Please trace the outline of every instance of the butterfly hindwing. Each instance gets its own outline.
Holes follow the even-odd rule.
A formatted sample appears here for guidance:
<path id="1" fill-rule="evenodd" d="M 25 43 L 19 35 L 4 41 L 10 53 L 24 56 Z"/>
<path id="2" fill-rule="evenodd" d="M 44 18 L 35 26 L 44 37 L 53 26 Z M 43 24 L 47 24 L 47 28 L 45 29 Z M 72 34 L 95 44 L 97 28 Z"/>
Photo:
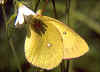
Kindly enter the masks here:
<path id="1" fill-rule="evenodd" d="M 79 35 L 66 25 L 63 23 L 55 19 L 45 16 L 43 16 L 42 19 L 44 21 L 46 21 L 46 23 L 49 23 L 54 25 L 59 31 L 61 35 L 63 40 L 64 50 L 63 49 L 64 53 L 64 59 L 68 59 L 75 58 L 81 56 L 86 53 L 89 49 L 87 44 L 83 38 L 79 36 Z"/>

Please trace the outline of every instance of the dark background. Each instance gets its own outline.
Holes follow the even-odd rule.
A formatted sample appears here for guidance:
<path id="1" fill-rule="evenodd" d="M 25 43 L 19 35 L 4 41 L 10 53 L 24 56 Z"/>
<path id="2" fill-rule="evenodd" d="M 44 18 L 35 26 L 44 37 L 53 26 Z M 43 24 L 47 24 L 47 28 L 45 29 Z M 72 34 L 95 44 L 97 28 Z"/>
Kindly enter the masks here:
<path id="1" fill-rule="evenodd" d="M 89 45 L 90 51 L 86 54 L 85 55 L 75 59 L 72 59 L 70 65 L 70 71 L 68 72 L 100 72 L 100 0 L 70 0 L 70 12 L 69 23 L 68 25 L 72 28 L 87 41 L 88 45 Z M 0 72 L 34 72 L 43 72 L 46 70 L 38 69 L 35 67 L 30 66 L 25 59 L 24 54 L 24 45 L 25 37 L 26 33 L 24 29 L 16 29 L 14 28 L 14 24 L 16 13 L 15 15 L 17 7 L 16 6 L 15 0 L 8 0 L 4 3 L 6 4 L 0 4 Z M 64 22 L 67 21 L 68 23 L 68 19 L 66 18 L 65 17 L 66 1 L 64 0 L 55 0 L 56 7 L 57 13 L 57 19 L 58 19 Z M 49 0 L 48 4 L 45 9 L 44 15 L 47 15 L 51 17 L 54 17 L 54 13 L 53 9 L 52 2 L 53 1 Z M 23 3 L 31 9 L 34 10 L 35 8 L 35 6 L 38 0 L 22 0 Z M 41 0 L 40 5 L 39 4 L 38 8 L 43 8 L 44 3 L 45 5 L 45 0 Z M 61 72 L 60 67 L 55 68 L 57 69 L 51 70 L 51 72 Z M 67 15 L 68 17 L 68 14 Z M 10 25 L 7 25 L 8 24 Z"/>

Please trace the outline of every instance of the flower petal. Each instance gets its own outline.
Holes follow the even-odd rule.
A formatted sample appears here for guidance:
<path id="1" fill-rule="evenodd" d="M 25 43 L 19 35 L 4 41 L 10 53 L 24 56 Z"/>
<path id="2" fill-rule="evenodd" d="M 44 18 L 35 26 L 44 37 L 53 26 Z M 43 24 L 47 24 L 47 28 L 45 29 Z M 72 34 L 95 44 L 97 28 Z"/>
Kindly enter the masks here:
<path id="1" fill-rule="evenodd" d="M 22 13 L 19 13 L 18 20 L 19 18 L 19 24 L 23 24 L 24 20 L 24 17 Z"/>
<path id="2" fill-rule="evenodd" d="M 20 10 L 24 13 L 22 14 L 27 16 L 30 15 L 35 15 L 35 12 L 34 12 L 25 6 L 23 5 L 21 8 L 20 6 Z"/>
<path id="3" fill-rule="evenodd" d="M 18 24 L 23 24 L 24 20 L 23 12 L 20 10 L 20 7 L 18 10 L 18 15 L 15 22 L 15 26 Z"/>
<path id="4" fill-rule="evenodd" d="M 36 13 L 31 10 L 24 5 L 23 6 L 20 2 L 19 4 L 18 13 L 15 23 L 15 26 L 22 24 L 21 25 L 24 23 L 24 16 L 35 15 Z"/>

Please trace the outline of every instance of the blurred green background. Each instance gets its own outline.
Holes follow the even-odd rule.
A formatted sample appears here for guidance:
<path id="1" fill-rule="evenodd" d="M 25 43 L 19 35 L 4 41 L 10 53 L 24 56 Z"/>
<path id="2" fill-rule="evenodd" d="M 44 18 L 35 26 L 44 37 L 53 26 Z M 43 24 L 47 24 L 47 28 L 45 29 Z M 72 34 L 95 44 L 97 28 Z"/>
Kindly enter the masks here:
<path id="1" fill-rule="evenodd" d="M 100 35 L 100 0 L 70 0 L 70 4 L 69 23 L 68 25 L 72 28 L 87 41 L 88 45 L 89 45 L 90 51 L 86 54 L 85 55 L 75 59 L 71 59 L 70 70 L 69 72 L 100 72 Z M 60 66 L 52 70 L 48 71 L 43 70 L 29 65 L 25 59 L 24 54 L 24 44 L 26 33 L 24 29 L 15 29 L 14 26 L 15 19 L 16 13 L 16 9 L 17 9 L 16 5 L 15 0 L 4 0 L 6 1 L 5 4 L 0 4 L 0 72 L 63 72 L 60 70 Z M 58 19 L 63 22 L 68 22 L 68 20 L 66 17 L 65 19 L 66 2 L 65 0 L 55 0 L 56 9 L 57 13 L 57 19 Z M 53 9 L 52 2 L 53 1 L 49 0 L 45 10 L 44 15 L 51 16 L 49 17 L 54 17 L 54 13 Z M 35 6 L 38 0 L 19 0 L 21 1 L 28 7 L 33 10 L 35 9 Z M 38 9 L 39 9 L 43 8 L 43 6 L 46 0 L 41 0 L 40 5 L 39 3 Z M 68 14 L 66 14 L 67 18 L 68 16 Z M 65 72 L 67 72 L 66 70 Z"/>

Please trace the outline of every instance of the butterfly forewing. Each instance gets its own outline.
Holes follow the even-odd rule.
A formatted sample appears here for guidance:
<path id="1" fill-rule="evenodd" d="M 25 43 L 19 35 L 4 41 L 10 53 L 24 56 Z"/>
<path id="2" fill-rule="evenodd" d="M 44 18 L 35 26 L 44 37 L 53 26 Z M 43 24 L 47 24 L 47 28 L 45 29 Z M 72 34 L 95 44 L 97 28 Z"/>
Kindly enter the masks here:
<path id="1" fill-rule="evenodd" d="M 60 64 L 61 61 L 63 57 L 63 44 L 61 35 L 57 28 L 52 24 L 48 23 L 45 23 L 45 21 L 42 22 L 46 25 L 45 29 L 46 29 L 44 33 L 41 33 L 41 35 L 36 32 L 32 26 L 32 25 L 29 26 L 30 36 L 27 36 L 25 42 L 25 54 L 26 58 L 32 65 L 42 68 L 47 69 L 51 69 L 55 67 Z M 38 19 L 40 18 L 36 17 L 38 21 Z"/>

